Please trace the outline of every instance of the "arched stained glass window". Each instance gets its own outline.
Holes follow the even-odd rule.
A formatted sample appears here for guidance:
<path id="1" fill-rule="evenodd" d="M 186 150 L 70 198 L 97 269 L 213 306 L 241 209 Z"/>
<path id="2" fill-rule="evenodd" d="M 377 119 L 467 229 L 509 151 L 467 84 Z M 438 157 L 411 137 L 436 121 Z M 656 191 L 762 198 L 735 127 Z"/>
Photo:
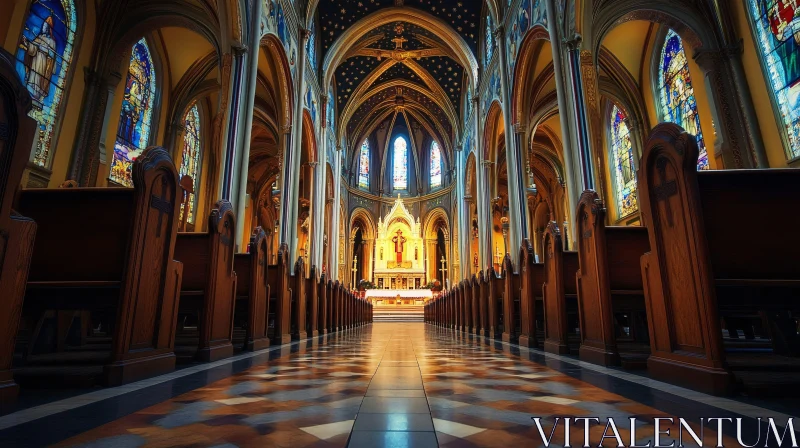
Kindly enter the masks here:
<path id="1" fill-rule="evenodd" d="M 754 23 L 757 42 L 767 74 L 768 83 L 779 112 L 788 143 L 787 157 L 791 159 L 800 156 L 800 3 L 793 0 L 749 0 L 749 10 Z"/>
<path id="2" fill-rule="evenodd" d="M 113 182 L 132 187 L 132 163 L 143 151 L 147 146 L 150 138 L 151 124 L 156 91 L 155 71 L 150 51 L 144 37 L 133 46 L 125 87 L 115 145 L 110 177 Z"/>
<path id="3" fill-rule="evenodd" d="M 406 139 L 402 135 L 395 138 L 393 145 L 393 188 L 396 190 L 406 190 L 408 187 L 408 144 Z"/>
<path id="4" fill-rule="evenodd" d="M 32 0 L 16 52 L 16 72 L 27 88 L 32 100 L 32 108 L 28 115 L 38 122 L 38 133 L 32 161 L 37 165 L 46 167 L 49 163 L 54 137 L 55 127 L 64 93 L 68 71 L 73 56 L 75 33 L 77 26 L 75 6 L 72 0 Z"/>
<path id="5" fill-rule="evenodd" d="M 306 50 L 311 67 L 316 73 L 317 65 L 316 45 L 315 41 L 316 27 L 315 22 L 312 21 L 308 39 L 306 45 Z"/>
<path id="6" fill-rule="evenodd" d="M 659 68 L 659 84 L 662 120 L 678 124 L 691 134 L 696 135 L 700 153 L 697 165 L 699 170 L 709 169 L 708 156 L 702 131 L 686 55 L 681 39 L 672 29 L 668 31 L 662 51 Z"/>
<path id="7" fill-rule="evenodd" d="M 359 157 L 359 169 L 358 186 L 365 188 L 369 188 L 369 164 L 370 158 L 369 151 L 370 147 L 367 139 L 365 139 L 361 146 Z"/>
<path id="8" fill-rule="evenodd" d="M 614 185 L 616 196 L 619 217 L 624 217 L 638 211 L 637 183 L 635 173 L 631 137 L 625 114 L 621 109 L 614 105 L 612 109 L 611 118 L 610 140 L 609 145 L 613 168 Z"/>
<path id="9" fill-rule="evenodd" d="M 438 144 L 435 140 L 431 143 L 430 162 L 430 184 L 431 188 L 438 187 L 442 185 L 442 169 L 441 152 Z"/>
<path id="10" fill-rule="evenodd" d="M 194 191 L 197 192 L 200 181 L 201 169 L 201 151 L 200 122 L 198 107 L 195 103 L 189 110 L 184 118 L 184 124 L 185 128 L 179 179 L 186 175 L 191 177 L 193 181 Z M 192 193 L 189 198 L 189 209 L 187 222 L 194 223 L 196 207 L 196 194 Z M 183 208 L 181 208 L 181 219 L 183 219 Z"/>
<path id="11" fill-rule="evenodd" d="M 486 57 L 485 64 L 487 67 L 493 55 L 494 44 L 492 24 L 491 16 L 487 15 L 485 23 L 486 23 L 485 52 Z"/>

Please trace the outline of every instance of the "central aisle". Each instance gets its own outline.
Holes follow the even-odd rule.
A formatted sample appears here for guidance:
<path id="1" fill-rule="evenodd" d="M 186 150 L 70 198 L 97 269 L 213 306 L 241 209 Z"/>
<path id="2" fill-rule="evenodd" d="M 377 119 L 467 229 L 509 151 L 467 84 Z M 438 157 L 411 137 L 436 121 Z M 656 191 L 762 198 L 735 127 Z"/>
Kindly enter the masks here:
<path id="1" fill-rule="evenodd" d="M 610 417 L 615 419 L 627 446 L 630 439 L 628 418 L 637 416 L 636 439 L 644 444 L 653 438 L 655 417 L 681 416 L 694 423 L 701 417 L 773 416 L 785 423 L 781 414 L 723 398 L 711 397 L 629 374 L 492 341 L 421 323 L 372 324 L 313 341 L 313 346 L 297 342 L 265 352 L 243 354 L 227 360 L 184 369 L 168 375 L 117 388 L 109 388 L 0 417 L 0 446 L 67 446 L 128 448 L 189 446 L 196 447 L 412 447 L 539 446 L 542 442 L 532 417 L 540 417 L 548 435 L 556 417 L 600 417 L 600 423 L 591 427 L 591 439 L 596 443 Z M 570 432 L 572 441 L 583 441 L 583 425 L 573 425 Z M 708 426 L 705 430 L 706 446 L 715 446 L 716 435 Z M 557 445 L 563 442 L 563 427 L 559 427 L 552 441 Z"/>

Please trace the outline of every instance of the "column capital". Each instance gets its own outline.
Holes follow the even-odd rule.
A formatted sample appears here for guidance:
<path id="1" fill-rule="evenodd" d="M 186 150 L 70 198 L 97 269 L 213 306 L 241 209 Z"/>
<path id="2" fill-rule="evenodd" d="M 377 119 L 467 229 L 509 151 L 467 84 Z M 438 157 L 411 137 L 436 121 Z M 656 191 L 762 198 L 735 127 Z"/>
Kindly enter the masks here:
<path id="1" fill-rule="evenodd" d="M 454 149 L 455 149 L 456 152 L 461 152 L 463 150 L 463 146 L 461 145 L 456 145 Z"/>
<path id="2" fill-rule="evenodd" d="M 708 72 L 721 69 L 722 63 L 724 60 L 728 59 L 727 50 L 723 49 L 695 49 L 693 57 L 694 60 L 703 71 Z"/>
<path id="3" fill-rule="evenodd" d="M 564 43 L 567 47 L 569 51 L 579 51 L 582 43 L 582 37 L 580 34 L 576 33 L 572 38 L 564 40 Z"/>
<path id="4" fill-rule="evenodd" d="M 518 122 L 513 125 L 515 133 L 519 134 L 523 134 L 526 132 L 526 128 L 524 123 Z"/>
<path id="5" fill-rule="evenodd" d="M 493 32 L 493 36 L 496 38 L 500 37 L 502 38 L 504 34 L 504 25 L 500 24 L 498 26 L 494 28 Z"/>
<path id="6" fill-rule="evenodd" d="M 285 135 L 290 135 L 292 131 L 292 126 L 291 124 L 287 124 L 287 125 L 282 126 L 282 130 Z"/>
<path id="7" fill-rule="evenodd" d="M 241 56 L 248 52 L 248 46 L 240 42 L 233 42 L 231 45 L 231 53 L 235 56 Z"/>
<path id="8" fill-rule="evenodd" d="M 311 30 L 307 29 L 303 27 L 299 27 L 299 34 L 302 41 L 304 41 L 308 39 L 309 38 L 311 34 Z"/>

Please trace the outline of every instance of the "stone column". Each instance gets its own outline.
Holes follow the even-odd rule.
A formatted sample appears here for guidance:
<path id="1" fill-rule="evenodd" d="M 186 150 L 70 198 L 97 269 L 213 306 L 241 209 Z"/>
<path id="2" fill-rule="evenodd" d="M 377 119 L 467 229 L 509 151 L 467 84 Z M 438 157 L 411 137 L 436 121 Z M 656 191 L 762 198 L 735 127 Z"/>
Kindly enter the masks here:
<path id="1" fill-rule="evenodd" d="M 339 278 L 339 259 L 340 243 L 341 239 L 340 234 L 345 229 L 340 229 L 341 197 L 341 165 L 342 149 L 340 146 L 336 151 L 333 170 L 334 180 L 334 196 L 331 215 L 332 222 L 330 240 L 329 244 L 332 244 L 330 251 L 331 256 L 329 268 L 331 280 L 343 280 Z"/>
<path id="2" fill-rule="evenodd" d="M 89 68 L 84 68 L 84 75 L 86 90 L 84 96 L 84 106 L 81 112 L 80 126 L 72 157 L 68 179 L 77 181 L 80 186 L 92 186 L 96 184 L 97 169 L 100 163 L 107 163 L 107 151 L 105 147 L 105 142 L 109 128 L 109 121 L 111 116 L 115 90 L 122 78 L 119 73 L 113 72 L 105 76 Z M 46 187 L 49 180 L 50 171 L 34 168 L 29 179 L 28 187 Z"/>
<path id="3" fill-rule="evenodd" d="M 526 132 L 525 124 L 520 123 L 514 124 L 514 136 L 516 151 L 517 181 L 519 193 L 518 215 L 521 228 L 521 236 L 519 240 L 520 246 L 523 239 L 530 238 L 527 207 L 527 179 L 522 167 L 526 162 L 527 147 L 525 138 Z M 512 251 L 518 254 L 520 247 L 512 247 Z"/>
<path id="4" fill-rule="evenodd" d="M 712 116 L 717 130 L 714 152 L 714 156 L 722 159 L 723 168 L 732 169 L 753 168 L 759 166 L 768 166 L 763 148 L 763 143 L 755 144 L 756 140 L 760 143 L 760 134 L 751 140 L 753 133 L 753 124 L 747 118 L 746 105 L 742 102 L 737 94 L 736 70 L 732 68 L 728 52 L 724 50 L 710 50 L 694 49 L 694 59 L 702 70 L 711 105 Z M 705 130 L 706 134 L 712 130 Z"/>
<path id="5" fill-rule="evenodd" d="M 576 35 L 565 43 L 568 50 L 569 71 L 571 84 L 572 101 L 574 106 L 575 131 L 577 136 L 577 146 L 580 159 L 582 187 L 581 191 L 588 189 L 595 190 L 595 184 L 589 123 L 586 102 L 584 94 L 585 90 L 581 66 L 581 45 L 582 39 L 580 35 Z"/>
<path id="6" fill-rule="evenodd" d="M 508 72 L 508 60 L 504 27 L 500 25 L 495 31 L 495 41 L 499 50 L 500 61 L 500 81 L 502 100 L 502 108 L 505 130 L 504 134 L 505 138 L 506 163 L 508 183 L 509 207 L 508 215 L 510 223 L 510 230 L 508 238 L 508 248 L 515 268 L 519 266 L 519 250 L 523 236 L 523 216 L 519 212 L 524 209 L 523 196 L 520 186 L 523 181 L 519 167 L 519 162 L 515 135 L 511 131 L 513 124 L 511 109 L 512 94 L 510 84 L 510 76 Z"/>
<path id="7" fill-rule="evenodd" d="M 236 121 L 237 146 L 232 173 L 230 199 L 236 218 L 236 230 L 235 237 L 239 249 L 244 246 L 249 238 L 249 232 L 245 228 L 245 210 L 247 203 L 247 183 L 249 167 L 249 160 L 253 117 L 258 75 L 258 62 L 260 50 L 260 23 L 263 2 L 252 2 L 252 13 L 249 31 L 248 49 L 245 58 L 246 62 L 242 77 L 242 95 L 240 103 L 240 120 Z"/>
<path id="8" fill-rule="evenodd" d="M 226 124 L 221 140 L 222 150 L 220 191 L 218 196 L 222 199 L 231 200 L 237 175 L 236 173 L 237 147 L 239 140 L 239 123 L 242 119 L 240 115 L 242 111 L 241 103 L 245 69 L 244 64 L 246 47 L 236 45 L 232 49 L 232 62 L 228 88 L 229 93 L 226 111 Z M 225 101 L 221 101 L 222 105 L 226 105 Z"/>
<path id="9" fill-rule="evenodd" d="M 561 42 L 560 28 L 556 25 L 549 28 L 552 53 L 560 121 L 562 130 L 562 138 L 564 162 L 564 172 L 567 191 L 567 205 L 569 209 L 568 216 L 574 215 L 582 189 L 580 185 L 581 173 L 579 163 L 576 169 L 574 148 L 569 113 L 569 93 L 565 84 L 566 72 L 563 66 L 563 52 Z M 548 23 L 554 24 L 559 23 L 556 0 L 546 0 L 546 10 Z"/>
<path id="10" fill-rule="evenodd" d="M 291 151 L 287 152 L 285 159 L 287 175 L 284 179 L 284 199 L 282 203 L 281 216 L 284 220 L 284 224 L 281 228 L 281 241 L 287 243 L 289 247 L 289 257 L 292 264 L 297 257 L 297 230 L 300 166 L 302 153 L 303 109 L 303 99 L 305 91 L 305 73 L 306 47 L 305 43 L 309 35 L 309 31 L 305 29 L 300 29 L 299 36 L 295 88 L 295 105 L 292 117 L 292 140 Z"/>

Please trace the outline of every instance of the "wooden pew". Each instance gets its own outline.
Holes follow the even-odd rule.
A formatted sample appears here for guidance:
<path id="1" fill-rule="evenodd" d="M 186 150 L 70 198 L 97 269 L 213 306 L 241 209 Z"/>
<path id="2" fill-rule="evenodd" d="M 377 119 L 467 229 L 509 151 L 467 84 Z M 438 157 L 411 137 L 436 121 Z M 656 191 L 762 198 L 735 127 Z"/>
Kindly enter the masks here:
<path id="1" fill-rule="evenodd" d="M 470 291 L 471 287 L 471 280 L 465 280 L 457 291 L 459 297 L 462 305 L 462 321 L 461 332 L 469 332 L 471 327 L 472 311 L 472 299 Z"/>
<path id="2" fill-rule="evenodd" d="M 12 203 L 19 188 L 23 173 L 30 156 L 34 136 L 36 135 L 37 123 L 27 115 L 31 107 L 31 101 L 25 86 L 19 81 L 19 77 L 14 68 L 17 62 L 13 55 L 0 48 L 0 292 L 0 387 L 0 403 L 11 404 L 16 398 L 19 388 L 13 378 L 11 369 L 30 263 L 34 247 L 36 223 L 12 211 Z"/>
<path id="3" fill-rule="evenodd" d="M 494 269 L 491 265 L 486 271 L 488 303 L 488 331 L 487 336 L 494 339 L 502 339 L 503 327 L 503 321 L 504 317 L 503 312 L 504 305 L 503 300 L 504 284 L 503 280 Z"/>
<path id="4" fill-rule="evenodd" d="M 469 298 L 471 299 L 472 317 L 472 325 L 470 333 L 477 335 L 481 335 L 482 330 L 481 320 L 486 317 L 481 307 L 480 294 L 480 283 L 477 275 L 473 275 L 469 282 Z"/>
<path id="5" fill-rule="evenodd" d="M 537 321 L 539 317 L 543 315 L 543 287 L 545 276 L 543 263 L 537 263 L 533 247 L 529 240 L 525 239 L 522 243 L 520 254 L 520 324 L 519 345 L 527 347 L 540 347 L 543 343 L 538 336 Z"/>
<path id="6" fill-rule="evenodd" d="M 256 227 L 251 236 L 247 253 L 236 254 L 234 260 L 234 270 L 237 276 L 236 313 L 236 319 L 245 329 L 245 335 L 243 345 L 244 350 L 254 351 L 266 348 L 270 345 L 268 334 L 269 316 L 269 298 L 272 291 L 268 283 L 267 236 L 261 227 Z"/>
<path id="7" fill-rule="evenodd" d="M 514 272 L 513 264 L 508 253 L 503 260 L 502 269 L 502 276 L 504 281 L 503 292 L 504 323 L 502 337 L 503 342 L 518 342 L 521 321 L 520 290 L 520 278 L 518 274 Z"/>
<path id="8" fill-rule="evenodd" d="M 697 172 L 694 166 L 698 152 L 695 138 L 673 124 L 661 124 L 652 131 L 643 154 L 638 181 L 643 221 L 649 229 L 650 249 L 641 259 L 652 353 L 647 363 L 652 376 L 715 394 L 730 392 L 734 381 L 749 394 L 776 393 L 785 396 L 798 390 L 800 383 L 800 341 L 797 333 L 800 302 L 800 244 L 796 237 L 800 214 L 796 201 L 800 194 L 800 171 L 792 169 L 740 170 Z M 768 221 L 763 230 L 755 224 L 759 219 Z M 745 329 L 746 341 L 738 338 L 739 329 Z"/>
<path id="9" fill-rule="evenodd" d="M 480 271 L 478 277 L 478 290 L 479 298 L 478 302 L 480 305 L 480 313 L 481 317 L 480 322 L 480 336 L 489 337 L 489 319 L 490 307 L 489 292 L 488 277 L 484 275 L 484 271 Z"/>
<path id="10" fill-rule="evenodd" d="M 582 360 L 602 365 L 621 365 L 621 351 L 627 366 L 644 365 L 649 353 L 649 339 L 646 324 L 646 315 L 640 263 L 641 256 L 650 250 L 647 229 L 643 227 L 605 227 L 606 211 L 597 193 L 588 189 L 581 196 L 576 215 L 578 219 L 577 227 L 579 268 L 577 275 L 577 288 L 580 323 L 581 344 L 579 353 Z"/>
<path id="11" fill-rule="evenodd" d="M 569 343 L 571 330 L 571 323 L 570 314 L 577 316 L 576 277 L 578 266 L 578 256 L 576 251 L 564 251 L 560 231 L 556 223 L 551 221 L 546 228 L 543 245 L 545 257 L 545 282 L 543 286 L 543 295 L 545 314 L 545 333 L 544 350 L 551 353 L 562 354 L 570 353 Z"/>
<path id="12" fill-rule="evenodd" d="M 299 257 L 294 266 L 294 274 L 292 280 L 293 288 L 292 286 L 291 299 L 292 309 L 291 314 L 292 318 L 291 329 L 291 335 L 293 340 L 301 340 L 307 338 L 306 317 L 307 319 L 307 307 L 306 286 L 307 280 L 305 277 L 305 264 L 303 258 Z"/>
<path id="13" fill-rule="evenodd" d="M 38 226 L 36 241 L 28 279 L 23 314 L 30 336 L 18 373 L 32 381 L 47 381 L 55 376 L 66 386 L 72 380 L 93 382 L 99 380 L 108 385 L 117 385 L 172 371 L 175 364 L 173 346 L 183 265 L 173 257 L 177 232 L 180 190 L 175 166 L 164 148 L 149 148 L 133 163 L 133 188 L 82 188 L 25 190 L 19 194 L 19 212 L 35 220 Z M 43 319 L 49 310 L 78 310 L 92 321 L 71 321 L 75 328 L 66 344 L 48 337 L 49 332 L 41 330 L 50 324 Z M 67 346 L 93 350 L 52 352 L 54 348 Z M 90 337 L 96 344 L 90 348 L 85 345 Z"/>
<path id="14" fill-rule="evenodd" d="M 291 296 L 292 292 L 290 287 L 292 279 L 290 273 L 291 266 L 288 257 L 288 245 L 284 243 L 278 248 L 277 261 L 277 265 L 269 268 L 268 274 L 270 289 L 270 301 L 269 308 L 271 319 L 271 325 L 269 337 L 273 345 L 281 345 L 291 342 Z"/>
<path id="15" fill-rule="evenodd" d="M 327 304 L 328 282 L 326 274 L 323 272 L 316 286 L 317 290 L 319 311 L 318 312 L 318 320 L 316 330 L 318 335 L 323 335 L 327 334 L 327 319 L 328 309 Z"/>
<path id="16" fill-rule="evenodd" d="M 334 295 L 335 293 L 334 282 L 329 279 L 326 283 L 326 307 L 327 311 L 326 318 L 326 324 L 327 332 L 330 333 L 336 331 L 334 321 L 335 310 L 334 307 Z"/>
<path id="17" fill-rule="evenodd" d="M 235 219 L 231 204 L 227 201 L 223 200 L 216 203 L 208 217 L 208 232 L 178 232 L 175 248 L 175 258 L 184 264 L 184 273 L 182 277 L 178 327 L 180 332 L 182 325 L 194 316 L 197 320 L 197 342 L 190 336 L 179 336 L 175 346 L 179 346 L 189 343 L 195 347 L 189 352 L 200 361 L 214 361 L 233 355 L 232 335 L 237 285 L 237 276 L 233 269 L 235 249 Z"/>

